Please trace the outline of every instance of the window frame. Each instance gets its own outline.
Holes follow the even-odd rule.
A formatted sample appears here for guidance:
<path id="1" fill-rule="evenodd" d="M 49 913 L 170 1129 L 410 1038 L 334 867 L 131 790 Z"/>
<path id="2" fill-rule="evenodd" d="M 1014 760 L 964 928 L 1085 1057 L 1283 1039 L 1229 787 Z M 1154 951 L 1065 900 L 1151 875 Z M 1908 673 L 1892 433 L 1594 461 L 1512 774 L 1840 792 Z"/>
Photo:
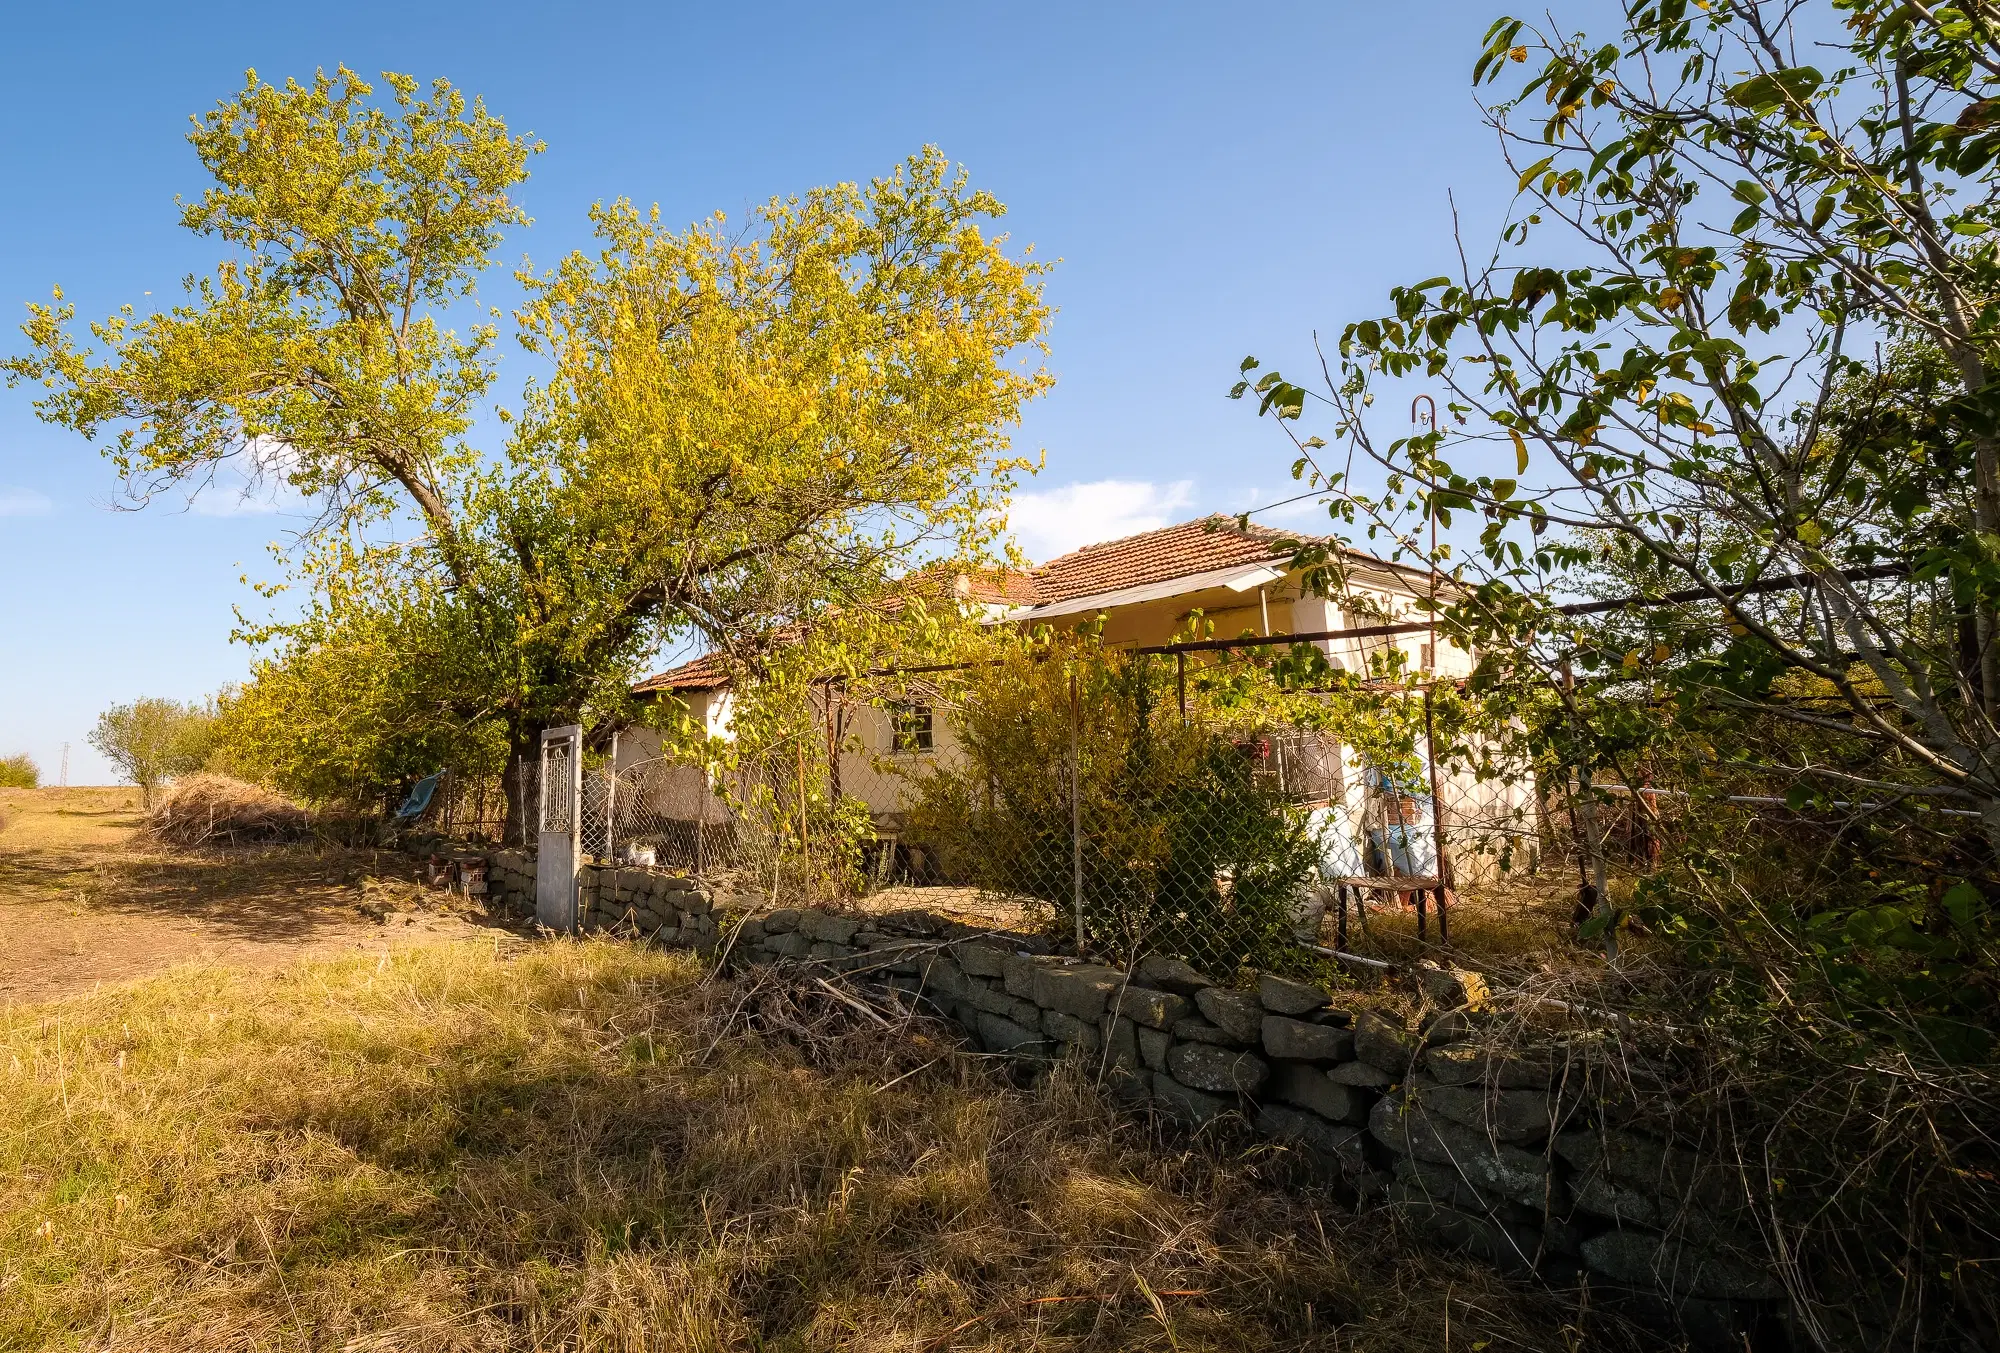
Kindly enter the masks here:
<path id="1" fill-rule="evenodd" d="M 892 755 L 930 755 L 936 751 L 934 706 L 922 701 L 899 701 L 889 705 L 889 742 Z"/>

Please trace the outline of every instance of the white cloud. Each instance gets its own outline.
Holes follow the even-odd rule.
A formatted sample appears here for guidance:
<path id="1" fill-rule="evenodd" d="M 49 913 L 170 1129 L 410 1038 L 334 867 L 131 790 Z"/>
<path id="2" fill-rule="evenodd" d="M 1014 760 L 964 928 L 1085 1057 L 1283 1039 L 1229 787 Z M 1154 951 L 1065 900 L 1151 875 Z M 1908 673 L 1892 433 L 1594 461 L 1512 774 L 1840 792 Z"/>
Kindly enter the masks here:
<path id="1" fill-rule="evenodd" d="M 33 489 L 0 487 L 0 517 L 31 516 L 47 515 L 53 511 L 54 503 L 48 496 Z"/>
<path id="2" fill-rule="evenodd" d="M 1193 481 L 1183 480 L 1162 484 L 1145 481 L 1109 479 L 1058 487 L 1047 492 L 1015 494 L 1008 523 L 1023 552 L 1037 563 L 1086 544 L 1114 539 L 1164 526 L 1180 519 L 1193 502 Z"/>
<path id="3" fill-rule="evenodd" d="M 218 516 L 266 515 L 301 512 L 306 501 L 288 482 L 296 456 L 288 444 L 274 439 L 257 438 L 250 443 L 239 458 L 225 461 L 217 469 L 215 475 L 190 498 L 189 509 L 197 515 Z"/>

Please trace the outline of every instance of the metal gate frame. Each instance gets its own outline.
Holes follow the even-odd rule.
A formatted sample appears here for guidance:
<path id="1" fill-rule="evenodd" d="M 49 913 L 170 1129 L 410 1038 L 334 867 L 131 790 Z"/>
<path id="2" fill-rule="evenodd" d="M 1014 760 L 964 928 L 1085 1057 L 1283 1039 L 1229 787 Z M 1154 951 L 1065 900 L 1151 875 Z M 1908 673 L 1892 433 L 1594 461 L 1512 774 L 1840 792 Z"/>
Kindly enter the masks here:
<path id="1" fill-rule="evenodd" d="M 539 803 L 537 812 L 536 923 L 555 931 L 572 934 L 578 927 L 578 883 L 581 855 L 582 787 L 582 727 L 574 724 L 545 730 L 541 733 Z"/>

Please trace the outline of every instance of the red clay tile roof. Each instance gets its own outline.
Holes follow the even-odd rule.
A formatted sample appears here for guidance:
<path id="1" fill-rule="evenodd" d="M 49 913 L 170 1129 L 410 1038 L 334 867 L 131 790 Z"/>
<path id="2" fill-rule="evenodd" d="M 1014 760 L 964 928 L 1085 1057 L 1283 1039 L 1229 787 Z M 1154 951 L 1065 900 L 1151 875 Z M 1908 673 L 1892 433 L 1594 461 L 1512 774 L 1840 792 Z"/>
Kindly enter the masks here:
<path id="1" fill-rule="evenodd" d="M 960 596 L 976 602 L 1030 605 L 1041 599 L 1033 573 L 1002 568 L 975 575 L 960 575 L 956 591 Z"/>
<path id="2" fill-rule="evenodd" d="M 953 570 L 948 565 L 932 564 L 906 576 L 898 586 L 898 593 L 937 597 L 949 594 L 963 600 L 1027 606 L 1037 600 L 1032 573 L 997 566 L 974 573 Z M 902 595 L 893 595 L 885 599 L 885 609 L 892 611 L 901 604 Z"/>
<path id="3" fill-rule="evenodd" d="M 638 682 L 631 688 L 634 695 L 667 692 L 711 691 L 727 688 L 732 683 L 720 653 L 709 653 Z"/>
<path id="4" fill-rule="evenodd" d="M 1291 552 L 1279 546 L 1284 541 L 1314 542 L 1318 537 L 1251 524 L 1241 527 L 1233 516 L 1216 515 L 1081 548 L 1055 558 L 1025 573 L 1000 568 L 981 575 L 954 575 L 954 592 L 970 600 L 1026 606 L 1044 605 L 1157 583 L 1226 568 L 1287 561 Z M 719 656 L 711 653 L 634 685 L 634 693 L 716 690 L 730 684 Z M 1344 552 L 1358 563 L 1421 577 L 1421 570 L 1385 562 L 1355 550 Z"/>
<path id="5" fill-rule="evenodd" d="M 1234 518 L 1218 515 L 1088 546 L 1054 558 L 1031 572 L 1037 604 L 1046 604 L 1160 582 L 1237 565 L 1250 565 L 1289 559 L 1290 551 L 1279 548 L 1279 541 L 1315 539 L 1254 524 L 1242 528 Z"/>

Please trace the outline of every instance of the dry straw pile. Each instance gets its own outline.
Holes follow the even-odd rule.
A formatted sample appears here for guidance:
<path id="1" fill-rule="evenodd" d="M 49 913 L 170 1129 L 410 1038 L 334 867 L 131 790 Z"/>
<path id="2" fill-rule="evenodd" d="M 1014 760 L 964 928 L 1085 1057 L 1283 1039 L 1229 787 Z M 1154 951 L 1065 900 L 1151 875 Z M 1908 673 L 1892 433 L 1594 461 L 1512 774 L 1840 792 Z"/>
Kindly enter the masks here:
<path id="1" fill-rule="evenodd" d="M 211 845 L 233 845 L 301 839 L 311 833 L 312 819 L 306 810 L 268 789 L 222 775 L 200 774 L 179 778 L 159 799 L 147 818 L 147 831 L 162 844 L 185 849 Z"/>

